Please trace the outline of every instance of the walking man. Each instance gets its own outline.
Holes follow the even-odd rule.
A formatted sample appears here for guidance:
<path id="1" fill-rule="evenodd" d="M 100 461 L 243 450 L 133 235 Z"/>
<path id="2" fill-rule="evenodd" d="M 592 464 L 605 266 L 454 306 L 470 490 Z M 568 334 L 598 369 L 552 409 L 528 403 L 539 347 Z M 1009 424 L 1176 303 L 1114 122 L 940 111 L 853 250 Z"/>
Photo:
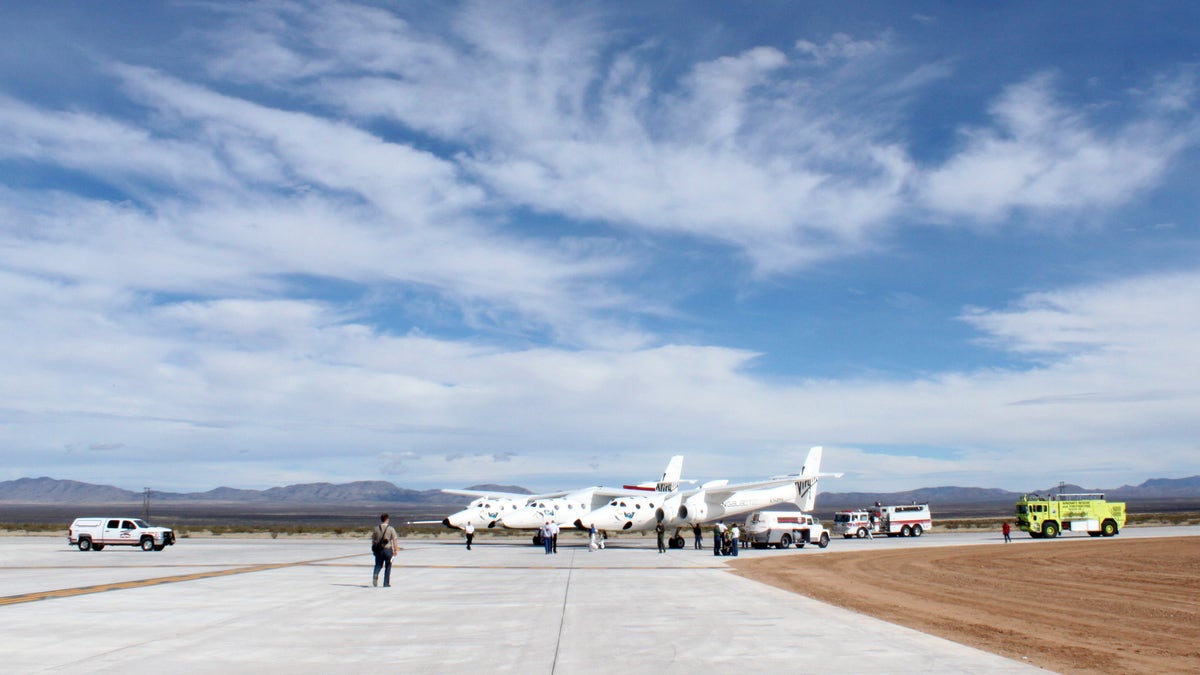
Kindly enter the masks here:
<path id="1" fill-rule="evenodd" d="M 552 553 L 553 539 L 553 535 L 550 521 L 546 521 L 541 531 L 545 553 L 547 555 Z"/>
<path id="2" fill-rule="evenodd" d="M 1011 527 L 1009 522 L 1005 521 L 1002 526 L 1002 530 L 1005 543 L 1011 543 Z"/>
<path id="3" fill-rule="evenodd" d="M 465 526 L 464 530 L 466 538 L 466 549 L 471 551 L 472 542 L 474 537 L 475 531 L 473 523 L 469 522 Z"/>
<path id="4" fill-rule="evenodd" d="M 392 567 L 392 558 L 398 549 L 396 531 L 389 525 L 389 514 L 383 513 L 380 517 L 380 523 L 373 532 L 372 539 L 372 550 L 375 560 L 372 586 L 378 586 L 380 570 L 384 569 L 384 587 L 390 587 L 390 575 Z"/>
<path id="5" fill-rule="evenodd" d="M 551 531 L 552 553 L 557 554 L 557 542 L 560 530 L 560 526 L 557 522 L 553 521 L 550 524 Z"/>

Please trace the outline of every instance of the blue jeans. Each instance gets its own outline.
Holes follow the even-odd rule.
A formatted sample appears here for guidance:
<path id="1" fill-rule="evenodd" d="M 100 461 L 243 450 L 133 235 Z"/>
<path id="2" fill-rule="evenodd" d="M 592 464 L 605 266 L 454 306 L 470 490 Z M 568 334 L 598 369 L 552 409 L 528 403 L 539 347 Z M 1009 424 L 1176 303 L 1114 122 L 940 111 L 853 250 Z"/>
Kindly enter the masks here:
<path id="1" fill-rule="evenodd" d="M 543 533 L 543 543 L 546 555 L 552 553 L 553 540 L 552 536 Z"/>
<path id="2" fill-rule="evenodd" d="M 373 579 L 377 579 L 379 575 L 381 568 L 384 569 L 384 587 L 390 586 L 390 575 L 392 567 L 392 557 L 393 555 L 391 547 L 385 547 L 380 553 L 375 554 L 375 564 L 373 574 Z"/>
<path id="3" fill-rule="evenodd" d="M 719 533 L 714 533 L 713 546 L 714 556 L 718 556 L 721 555 L 721 538 Z"/>
<path id="4" fill-rule="evenodd" d="M 739 538 L 733 538 L 732 541 L 731 555 L 737 558 L 739 549 Z"/>

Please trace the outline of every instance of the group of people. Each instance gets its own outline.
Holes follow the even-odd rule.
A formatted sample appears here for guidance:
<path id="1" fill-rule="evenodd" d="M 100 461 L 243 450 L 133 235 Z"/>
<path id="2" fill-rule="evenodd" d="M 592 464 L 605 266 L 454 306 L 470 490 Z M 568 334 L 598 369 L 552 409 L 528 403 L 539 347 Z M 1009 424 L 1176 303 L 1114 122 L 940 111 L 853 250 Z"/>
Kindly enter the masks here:
<path id="1" fill-rule="evenodd" d="M 557 542 L 560 531 L 560 527 L 555 521 L 547 520 L 541 529 L 541 535 L 546 554 L 557 554 Z"/>
<path id="2" fill-rule="evenodd" d="M 726 555 L 730 556 L 737 557 L 739 553 L 740 543 L 740 530 L 736 523 L 731 527 L 726 527 L 722 521 L 719 521 L 714 528 L 713 552 L 714 556 L 722 556 Z"/>
<path id="3" fill-rule="evenodd" d="M 385 513 L 380 516 L 380 522 L 372 534 L 372 549 L 375 559 L 372 581 L 372 586 L 378 586 L 381 572 L 383 573 L 383 587 L 390 587 L 392 559 L 398 550 L 398 535 L 389 522 L 389 514 Z M 740 529 L 736 523 L 729 528 L 721 520 L 713 527 L 713 556 L 738 556 L 740 545 Z M 546 555 L 557 553 L 557 541 L 561 526 L 552 521 L 547 521 L 540 531 Z M 589 552 L 605 549 L 605 537 L 593 524 L 588 531 Z M 665 528 L 661 522 L 655 527 L 659 553 L 666 553 Z M 703 537 L 701 525 L 697 522 L 693 527 L 695 550 L 703 549 Z M 467 550 L 471 550 L 475 529 L 469 522 L 464 529 Z M 1004 521 L 1002 529 L 1005 542 L 1011 542 L 1011 525 Z"/>

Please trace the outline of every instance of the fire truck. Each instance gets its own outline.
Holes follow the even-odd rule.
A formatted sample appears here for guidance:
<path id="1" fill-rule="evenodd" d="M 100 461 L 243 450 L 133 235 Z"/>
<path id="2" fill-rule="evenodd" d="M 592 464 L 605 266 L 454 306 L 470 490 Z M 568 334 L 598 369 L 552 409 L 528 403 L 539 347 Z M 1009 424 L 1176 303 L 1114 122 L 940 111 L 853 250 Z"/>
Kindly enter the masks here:
<path id="1" fill-rule="evenodd" d="M 1060 494 L 1043 497 L 1036 495 L 1024 495 L 1016 503 L 1016 519 L 1018 529 L 1028 532 L 1033 538 L 1055 538 L 1063 531 L 1086 532 L 1092 537 L 1102 536 L 1109 537 L 1117 535 L 1126 522 L 1125 502 L 1107 502 L 1103 493 L 1079 493 L 1075 494 Z"/>
<path id="2" fill-rule="evenodd" d="M 853 537 L 864 538 L 869 533 L 906 537 L 911 536 L 918 537 L 932 527 L 931 513 L 928 504 L 917 504 L 884 506 L 877 502 L 874 506 L 864 509 L 836 512 L 834 518 L 833 534 L 849 538 Z"/>

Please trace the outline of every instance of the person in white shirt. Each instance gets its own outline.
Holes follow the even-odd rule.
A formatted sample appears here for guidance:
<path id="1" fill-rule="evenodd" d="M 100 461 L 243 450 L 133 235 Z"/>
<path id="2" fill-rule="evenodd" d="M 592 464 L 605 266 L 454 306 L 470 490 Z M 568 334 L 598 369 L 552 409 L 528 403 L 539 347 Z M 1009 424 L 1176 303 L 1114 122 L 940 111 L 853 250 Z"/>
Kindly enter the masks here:
<path id="1" fill-rule="evenodd" d="M 560 530 L 558 523 L 551 521 L 550 525 L 551 531 L 551 547 L 552 553 L 557 554 L 557 541 Z"/>
<path id="2" fill-rule="evenodd" d="M 714 529 L 714 556 L 721 556 L 722 542 L 725 531 L 725 527 L 722 522 L 718 522 Z"/>
<path id="3" fill-rule="evenodd" d="M 468 522 L 465 527 L 464 530 L 466 538 L 466 549 L 471 550 L 472 543 L 475 532 L 475 529 L 473 523 Z"/>
<path id="4" fill-rule="evenodd" d="M 737 557 L 739 550 L 739 543 L 740 531 L 736 523 L 731 530 L 731 542 L 732 546 L 731 551 L 731 556 Z"/>

